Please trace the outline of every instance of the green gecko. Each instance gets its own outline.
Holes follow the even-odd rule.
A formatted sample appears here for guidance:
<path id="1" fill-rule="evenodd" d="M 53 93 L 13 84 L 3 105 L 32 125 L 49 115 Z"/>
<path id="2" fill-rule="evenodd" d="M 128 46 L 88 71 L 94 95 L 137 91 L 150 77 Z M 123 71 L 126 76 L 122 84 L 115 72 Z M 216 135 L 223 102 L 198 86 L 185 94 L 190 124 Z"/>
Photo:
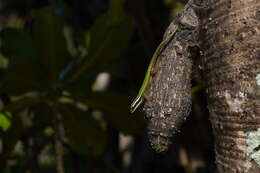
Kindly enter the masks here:
<path id="1" fill-rule="evenodd" d="M 150 80 L 151 76 L 152 69 L 158 58 L 162 51 L 169 42 L 174 36 L 176 34 L 177 28 L 177 26 L 170 34 L 169 36 L 168 36 L 160 43 L 155 52 L 153 55 L 147 70 L 145 76 L 145 77 L 142 84 L 140 89 L 136 97 L 132 103 L 130 107 L 130 112 L 133 113 L 141 104 L 144 100 L 144 92 L 145 92 Z"/>

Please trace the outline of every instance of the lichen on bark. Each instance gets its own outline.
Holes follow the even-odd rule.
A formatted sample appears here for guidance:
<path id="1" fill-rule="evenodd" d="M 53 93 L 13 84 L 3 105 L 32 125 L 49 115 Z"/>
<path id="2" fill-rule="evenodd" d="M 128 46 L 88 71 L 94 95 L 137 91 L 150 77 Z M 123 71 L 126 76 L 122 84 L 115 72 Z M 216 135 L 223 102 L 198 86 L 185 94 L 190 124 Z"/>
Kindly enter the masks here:
<path id="1" fill-rule="evenodd" d="M 251 137 L 260 127 L 260 101 L 258 95 L 257 75 L 260 73 L 259 49 L 260 35 L 259 9 L 260 5 L 260 0 L 210 0 L 209 9 L 206 15 L 202 16 L 199 40 L 200 40 L 200 47 L 203 53 L 203 69 L 208 91 L 208 106 L 215 139 L 215 145 L 216 161 L 218 172 L 224 173 L 239 172 L 247 173 L 260 172 L 260 168 L 254 160 L 256 156 L 251 151 L 253 146 L 252 142 L 256 145 L 258 138 Z"/>
<path id="2" fill-rule="evenodd" d="M 255 132 L 251 132 L 247 134 L 246 142 L 247 144 L 247 152 L 246 154 L 252 159 L 260 166 L 260 128 Z"/>

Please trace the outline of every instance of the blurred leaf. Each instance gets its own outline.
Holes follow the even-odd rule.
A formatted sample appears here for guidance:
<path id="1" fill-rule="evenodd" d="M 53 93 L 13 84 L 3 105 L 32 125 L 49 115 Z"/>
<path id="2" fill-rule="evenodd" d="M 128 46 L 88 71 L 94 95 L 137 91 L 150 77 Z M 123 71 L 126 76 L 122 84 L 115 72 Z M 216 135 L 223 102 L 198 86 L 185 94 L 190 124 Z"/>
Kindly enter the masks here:
<path id="1" fill-rule="evenodd" d="M 8 62 L 7 58 L 6 58 L 2 55 L 0 53 L 0 69 L 2 70 L 6 68 L 7 68 L 8 64 Z"/>
<path id="2" fill-rule="evenodd" d="M 44 102 L 39 102 L 35 104 L 34 103 L 31 107 L 30 105 L 30 112 L 33 112 L 34 116 L 34 123 L 35 127 L 39 128 L 43 128 L 51 124 L 53 119 L 53 114 L 52 109 L 49 105 Z"/>
<path id="3" fill-rule="evenodd" d="M 33 43 L 31 38 L 29 34 L 20 29 L 8 28 L 7 28 L 1 31 L 1 51 L 5 56 L 10 57 L 15 57 L 20 56 L 18 57 L 24 60 L 28 59 L 28 57 L 31 58 L 33 57 L 35 52 L 33 52 Z"/>
<path id="4" fill-rule="evenodd" d="M 13 116 L 12 117 L 12 126 L 6 131 L 2 133 L 0 133 L 0 135 L 2 143 L 2 151 L 0 157 L 0 163 L 4 161 L 10 154 L 12 152 L 15 145 L 18 141 L 23 131 L 23 128 L 22 123 L 20 117 L 17 112 L 11 112 Z"/>
<path id="5" fill-rule="evenodd" d="M 111 20 L 109 15 L 107 14 L 103 14 L 95 20 L 95 22 L 92 26 L 88 32 L 83 35 L 85 40 L 85 44 L 88 49 L 88 55 L 90 55 L 94 53 L 94 51 L 99 49 L 101 44 L 104 40 L 104 39 L 107 35 L 108 32 L 111 28 Z M 89 57 L 90 59 L 92 58 L 90 57 Z"/>
<path id="6" fill-rule="evenodd" d="M 36 42 L 35 42 L 40 60 L 43 65 L 47 71 L 46 77 L 47 75 L 50 80 L 53 87 L 56 89 L 59 75 L 65 67 L 69 60 L 69 54 L 67 49 L 67 45 L 64 34 L 63 29 L 64 31 L 64 19 L 62 15 L 57 12 L 56 8 L 48 7 L 39 10 L 36 14 L 35 19 L 33 26 L 33 35 Z"/>
<path id="7" fill-rule="evenodd" d="M 69 144 L 78 152 L 82 154 L 88 154 L 99 155 L 103 153 L 105 148 L 106 140 L 106 134 L 104 129 L 102 129 L 100 123 L 93 118 L 88 112 L 85 112 L 74 106 L 69 104 L 59 104 L 59 109 L 62 115 L 66 135 L 69 139 Z"/>
<path id="8" fill-rule="evenodd" d="M 0 0 L 0 9 L 2 9 L 5 4 L 3 3 L 6 3 L 2 0 Z"/>
<path id="9" fill-rule="evenodd" d="M 49 88 L 46 84 L 47 79 L 44 75 L 44 72 L 37 60 L 35 55 L 35 51 L 34 47 L 33 42 L 29 34 L 19 29 L 15 29 L 7 28 L 0 32 L 1 44 L 1 52 L 5 56 L 9 58 L 9 64 L 4 74 L 3 80 L 1 84 L 0 92 L 6 92 L 12 94 L 19 94 L 23 92 L 26 92 L 37 89 L 43 90 Z"/>
<path id="10" fill-rule="evenodd" d="M 69 92 L 75 96 L 84 96 L 88 93 L 92 91 L 92 85 L 96 79 L 96 75 L 90 75 L 84 74 L 79 77 L 81 78 L 78 78 L 75 80 L 71 82 L 67 82 L 65 86 L 64 84 L 64 89 Z"/>
<path id="11" fill-rule="evenodd" d="M 124 6 L 125 0 L 110 0 L 110 12 L 112 20 L 112 23 L 121 23 L 119 22 L 123 20 L 128 17 L 127 16 L 127 15 L 124 10 Z"/>
<path id="12" fill-rule="evenodd" d="M 23 98 L 22 98 L 16 101 L 14 101 L 6 106 L 4 107 L 4 111 L 17 112 L 21 111 L 35 104 L 43 101 L 44 100 L 34 97 L 25 97 Z"/>
<path id="13" fill-rule="evenodd" d="M 126 134 L 133 134 L 138 135 L 142 134 L 145 130 L 145 124 L 143 116 L 143 114 L 139 112 L 135 114 L 134 115 L 130 113 L 129 108 L 130 104 L 130 99 L 125 95 L 113 93 L 98 92 L 94 93 L 93 93 L 86 98 L 77 98 L 81 101 L 85 103 L 89 106 L 93 108 L 102 109 L 105 113 L 105 118 L 113 127 Z"/>
<path id="14" fill-rule="evenodd" d="M 113 15 L 119 14 L 118 12 L 114 12 L 110 14 L 105 14 L 98 18 L 97 18 L 95 22 L 88 32 L 85 37 L 86 43 L 86 47 L 88 47 L 87 55 L 81 63 L 75 66 L 68 78 L 71 80 L 75 80 L 77 77 L 83 73 L 87 74 L 91 72 L 95 72 L 106 71 L 108 67 L 110 67 L 111 63 L 116 63 L 118 59 L 127 46 L 131 38 L 133 31 L 133 22 L 132 18 L 122 13 L 120 19 L 114 19 L 115 16 L 110 16 Z"/>
<path id="15" fill-rule="evenodd" d="M 95 20 L 95 22 L 88 32 L 86 33 L 85 38 L 86 45 L 88 48 L 89 59 L 92 59 L 95 54 L 96 54 L 98 50 L 102 50 L 103 47 L 108 47 L 103 42 L 108 39 L 112 39 L 109 37 L 125 37 L 120 39 L 128 41 L 130 36 L 131 38 L 133 26 L 133 20 L 131 17 L 127 16 L 123 9 L 123 6 L 124 0 L 111 0 L 110 3 L 110 11 L 107 13 L 102 15 Z M 114 45 L 110 45 L 110 47 L 116 47 L 120 52 L 120 46 L 118 47 Z M 113 31 L 120 35 L 110 35 L 114 32 L 111 31 Z M 125 27 L 120 27 L 120 25 L 125 25 Z M 118 45 L 115 41 L 113 43 Z M 115 32 L 118 31 L 120 32 Z"/>
<path id="16" fill-rule="evenodd" d="M 10 128 L 11 124 L 10 117 L 11 119 L 11 114 L 8 112 L 3 112 L 1 113 L 0 111 L 0 127 L 2 127 L 3 131 L 6 131 Z"/>

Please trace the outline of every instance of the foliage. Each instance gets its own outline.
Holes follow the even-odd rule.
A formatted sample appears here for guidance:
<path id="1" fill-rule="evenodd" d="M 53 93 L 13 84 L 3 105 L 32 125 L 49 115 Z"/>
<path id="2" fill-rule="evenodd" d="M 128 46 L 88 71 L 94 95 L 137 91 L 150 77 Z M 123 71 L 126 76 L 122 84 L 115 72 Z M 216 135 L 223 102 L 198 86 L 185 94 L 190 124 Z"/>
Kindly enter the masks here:
<path id="1" fill-rule="evenodd" d="M 39 134 L 46 138 L 52 137 L 53 141 L 57 132 L 55 126 L 61 125 L 65 132 L 64 141 L 67 145 L 79 154 L 97 156 L 104 154 L 107 141 L 107 128 L 110 126 L 126 134 L 142 134 L 144 131 L 144 122 L 142 118 L 131 118 L 128 108 L 130 103 L 127 93 L 120 93 L 104 91 L 100 92 L 95 92 L 90 89 L 94 83 L 98 73 L 105 72 L 116 71 L 116 69 L 111 69 L 110 63 L 118 63 L 123 58 L 122 54 L 126 49 L 131 39 L 133 31 L 133 19 L 127 15 L 123 9 L 124 0 L 111 0 L 109 9 L 98 17 L 90 28 L 81 31 L 81 42 L 76 45 L 74 38 L 73 33 L 78 31 L 65 20 L 70 13 L 65 4 L 51 4 L 38 9 L 33 9 L 31 18 L 21 17 L 16 17 L 15 22 L 22 20 L 23 25 L 8 25 L 7 23 L 0 33 L 2 59 L 8 60 L 8 65 L 2 71 L 1 75 L 2 79 L 0 85 L 0 94 L 7 94 L 11 101 L 10 103 L 6 103 L 0 114 L 1 139 L 3 144 L 3 152 L 0 156 L 0 160 L 4 161 L 12 156 L 12 152 L 14 148 L 24 135 L 28 134 L 28 129 L 35 129 L 27 135 L 32 136 Z M 95 117 L 95 110 L 101 110 L 102 116 L 98 118 Z M 118 69 L 118 65 L 112 67 Z M 25 23 L 31 23 L 29 26 Z"/>
<path id="2" fill-rule="evenodd" d="M 0 0 L 0 158 L 0 172 L 8 173 L 15 172 L 55 172 L 55 166 L 59 166 L 58 154 L 61 154 L 66 172 L 116 172 L 142 170 L 140 166 L 153 165 L 142 172 L 165 172 L 160 165 L 152 164 L 164 162 L 161 157 L 157 158 L 148 148 L 146 138 L 142 136 L 145 130 L 145 124 L 143 116 L 140 111 L 130 116 L 129 107 L 132 100 L 139 88 L 150 59 L 147 50 L 153 50 L 162 37 L 164 29 L 169 23 L 168 16 L 174 16 L 183 6 L 183 0 L 166 0 L 162 1 L 152 0 L 137 1 L 125 0 L 102 0 L 98 1 L 72 0 L 55 1 L 47 0 Z M 101 82 L 108 82 L 108 86 L 100 91 L 95 87 L 99 85 L 98 76 L 105 72 L 110 77 Z M 174 148 L 174 159 L 166 158 L 168 165 L 164 166 L 167 170 L 169 165 L 175 169 L 178 161 L 176 157 L 178 150 Z M 188 134 L 189 138 L 197 137 L 196 130 L 204 134 L 209 131 L 198 128 L 194 123 L 195 130 Z M 205 114 L 206 110 L 201 111 L 199 104 L 194 104 L 198 115 Z M 132 158 L 131 164 L 137 168 L 131 168 L 127 163 L 130 154 Z M 204 146 L 198 138 L 199 146 L 208 148 L 208 140 Z M 199 96 L 194 97 L 195 102 L 202 102 Z M 123 147 L 130 137 L 132 142 L 128 142 L 128 148 Z M 201 86 L 194 87 L 194 92 L 200 90 Z M 130 136 L 122 138 L 122 134 Z"/>
<path id="3" fill-rule="evenodd" d="M 5 113 L 0 113 L 0 127 L 2 127 L 2 130 L 5 131 L 9 129 L 11 124 L 10 117 L 11 119 L 11 114 L 7 112 L 3 112 Z"/>

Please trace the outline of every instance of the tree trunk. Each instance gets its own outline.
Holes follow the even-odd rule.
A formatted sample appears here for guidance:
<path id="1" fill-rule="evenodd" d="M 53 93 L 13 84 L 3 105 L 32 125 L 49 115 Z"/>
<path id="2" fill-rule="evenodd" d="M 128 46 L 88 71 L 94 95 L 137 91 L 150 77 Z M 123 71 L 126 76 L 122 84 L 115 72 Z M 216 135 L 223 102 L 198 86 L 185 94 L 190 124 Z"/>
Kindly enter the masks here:
<path id="1" fill-rule="evenodd" d="M 215 147 L 217 170 L 222 173 L 226 172 L 229 173 L 260 173 L 260 98 L 259 100 L 260 77 L 260 0 L 211 0 L 209 6 L 207 13 L 203 18 L 201 22 L 200 43 L 202 49 L 203 59 L 203 70 L 207 83 L 208 103 L 208 107 L 210 114 L 210 118 L 213 128 L 215 140 Z"/>

